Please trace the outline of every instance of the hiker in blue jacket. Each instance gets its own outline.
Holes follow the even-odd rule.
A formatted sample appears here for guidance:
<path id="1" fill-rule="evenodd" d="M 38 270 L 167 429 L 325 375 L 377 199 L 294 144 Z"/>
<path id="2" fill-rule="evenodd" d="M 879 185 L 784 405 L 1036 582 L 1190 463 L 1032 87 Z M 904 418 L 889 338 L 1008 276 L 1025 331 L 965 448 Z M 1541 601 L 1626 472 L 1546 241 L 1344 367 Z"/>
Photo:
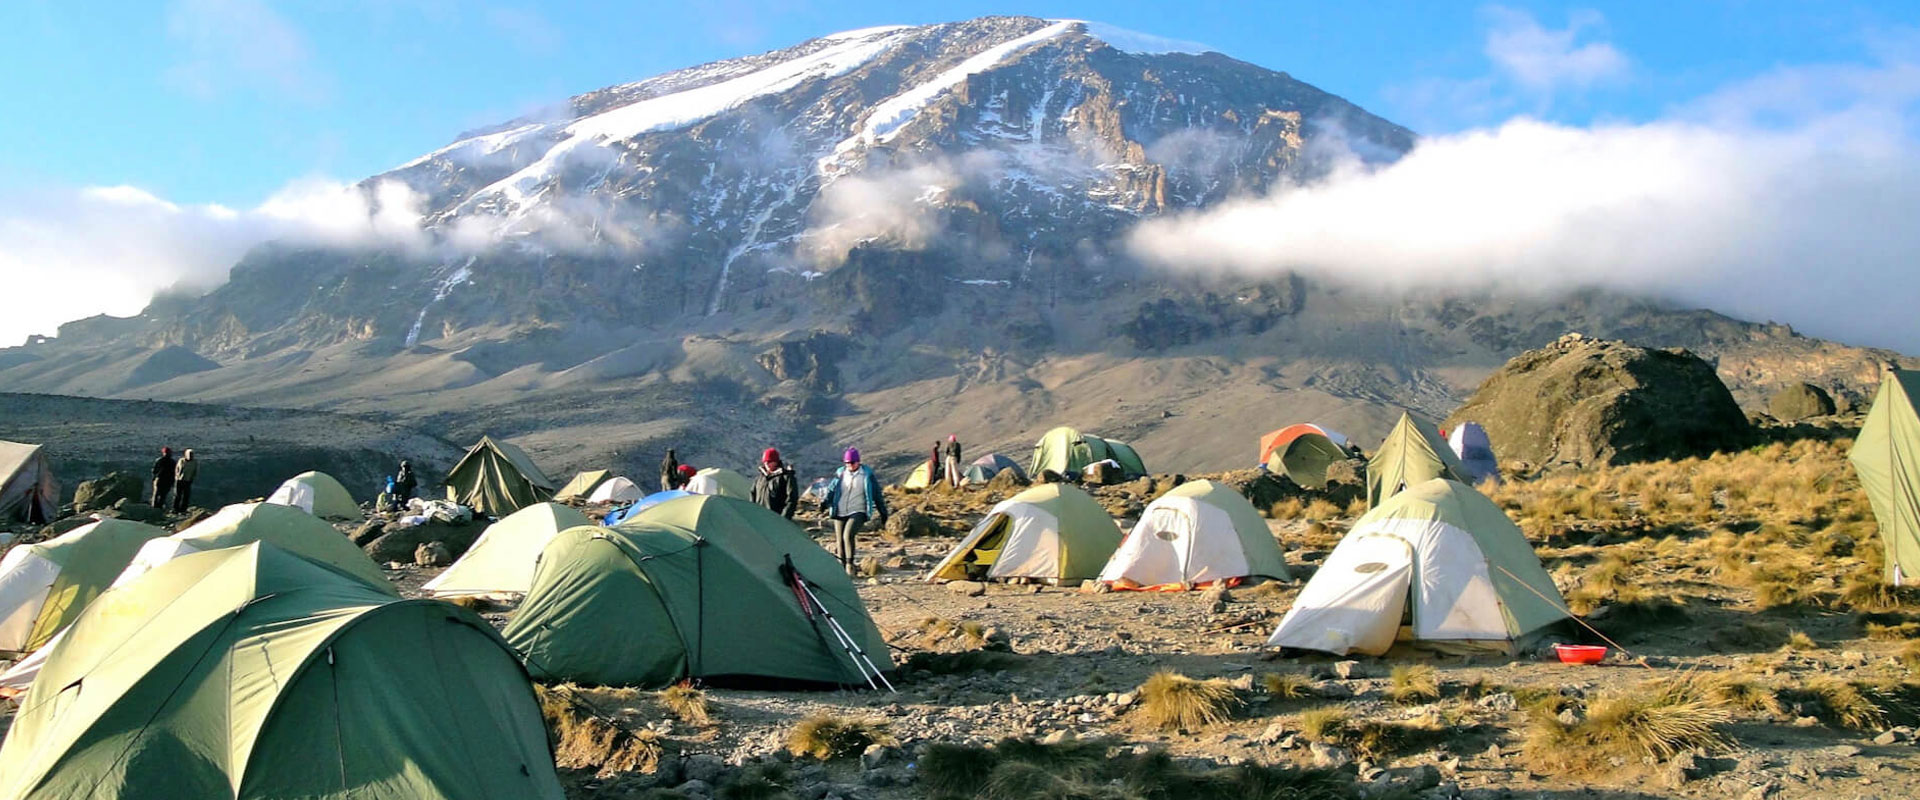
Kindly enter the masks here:
<path id="1" fill-rule="evenodd" d="M 862 465 L 858 449 L 849 447 L 845 452 L 843 468 L 835 472 L 825 491 L 823 507 L 834 524 L 838 559 L 849 576 L 856 572 L 855 556 L 857 535 L 868 521 L 872 520 L 884 527 L 889 517 L 881 485 L 870 468 Z"/>

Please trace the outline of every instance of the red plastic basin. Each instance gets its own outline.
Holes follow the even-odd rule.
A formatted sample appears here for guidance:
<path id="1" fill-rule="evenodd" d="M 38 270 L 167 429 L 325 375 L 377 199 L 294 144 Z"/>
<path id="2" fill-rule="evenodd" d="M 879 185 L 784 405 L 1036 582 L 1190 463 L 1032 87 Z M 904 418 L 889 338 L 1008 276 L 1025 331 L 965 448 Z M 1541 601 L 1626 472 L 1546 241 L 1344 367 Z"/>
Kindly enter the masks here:
<path id="1" fill-rule="evenodd" d="M 1600 662 L 1606 656 L 1608 648 L 1604 646 L 1584 645 L 1556 644 L 1553 649 L 1561 662 L 1571 664 L 1592 664 Z"/>

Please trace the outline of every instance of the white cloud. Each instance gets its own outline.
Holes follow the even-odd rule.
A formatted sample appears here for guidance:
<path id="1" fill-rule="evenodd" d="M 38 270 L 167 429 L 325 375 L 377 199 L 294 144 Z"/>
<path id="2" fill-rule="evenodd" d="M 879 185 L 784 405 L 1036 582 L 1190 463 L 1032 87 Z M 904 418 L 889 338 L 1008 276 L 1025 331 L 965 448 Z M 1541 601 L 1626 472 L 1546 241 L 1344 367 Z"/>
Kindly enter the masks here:
<path id="1" fill-rule="evenodd" d="M 1578 9 L 1570 13 L 1567 28 L 1546 29 L 1528 12 L 1493 6 L 1488 11 L 1496 23 L 1485 41 L 1484 53 L 1504 75 L 1530 90 L 1545 92 L 1565 87 L 1585 88 L 1600 82 L 1621 78 L 1628 72 L 1628 59 L 1608 42 L 1577 43 L 1582 31 L 1599 25 L 1604 21 L 1599 12 Z"/>
<path id="2" fill-rule="evenodd" d="M 1491 286 L 1550 293 L 1591 286 L 1655 294 L 1752 319 L 1785 321 L 1814 334 L 1920 352 L 1920 320 L 1907 307 L 1920 293 L 1920 228 L 1920 144 L 1913 135 L 1920 81 L 1914 62 L 1781 70 L 1726 89 L 1652 123 L 1574 127 L 1518 118 L 1497 127 L 1426 139 L 1397 164 L 1372 168 L 1349 162 L 1326 180 L 1230 203 L 1211 211 L 1150 222 L 1135 229 L 1130 245 L 1147 260 L 1182 268 L 1261 272 L 1287 269 L 1364 286 L 1407 290 L 1457 286 Z"/>
<path id="3" fill-rule="evenodd" d="M 298 29 L 261 0 L 177 0 L 166 9 L 166 34 L 180 48 L 176 62 L 163 77 L 174 88 L 201 99 L 210 99 L 227 91 L 241 89 L 288 96 L 307 103 L 324 102 L 331 94 L 331 85 L 312 63 L 308 41 Z"/>

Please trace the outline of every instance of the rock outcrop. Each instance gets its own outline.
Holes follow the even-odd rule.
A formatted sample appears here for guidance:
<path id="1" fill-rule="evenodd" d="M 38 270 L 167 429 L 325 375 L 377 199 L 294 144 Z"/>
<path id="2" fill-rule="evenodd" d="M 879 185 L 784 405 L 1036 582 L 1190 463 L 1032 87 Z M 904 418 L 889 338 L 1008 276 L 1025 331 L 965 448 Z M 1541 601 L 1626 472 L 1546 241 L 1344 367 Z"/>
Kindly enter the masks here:
<path id="1" fill-rule="evenodd" d="M 1836 414 L 1836 403 L 1826 390 L 1808 383 L 1793 383 L 1769 397 L 1768 408 L 1770 415 L 1781 421 L 1790 422 Z"/>

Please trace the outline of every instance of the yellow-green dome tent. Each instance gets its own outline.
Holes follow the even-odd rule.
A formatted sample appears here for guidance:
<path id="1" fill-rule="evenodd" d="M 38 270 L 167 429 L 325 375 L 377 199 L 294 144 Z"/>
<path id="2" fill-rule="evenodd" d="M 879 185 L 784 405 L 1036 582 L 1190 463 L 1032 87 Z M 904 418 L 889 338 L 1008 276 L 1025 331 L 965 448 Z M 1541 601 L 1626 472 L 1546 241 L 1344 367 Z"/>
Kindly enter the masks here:
<path id="1" fill-rule="evenodd" d="M 813 584 L 821 601 L 882 671 L 891 669 L 886 644 L 838 562 L 791 522 L 751 502 L 697 494 L 662 502 L 613 528 L 577 527 L 562 532 L 544 550 L 527 597 L 505 630 L 505 638 L 524 655 L 528 670 L 538 678 L 599 685 L 662 686 L 688 678 L 727 682 L 794 682 L 837 685 L 863 684 L 866 678 L 823 620 L 807 618 L 782 570 L 788 562 Z"/>
<path id="2" fill-rule="evenodd" d="M 358 521 L 364 518 L 362 511 L 348 490 L 333 477 L 317 471 L 308 471 L 283 482 L 264 502 L 299 508 L 316 517 L 331 520 Z"/>
<path id="3" fill-rule="evenodd" d="M 610 471 L 602 469 L 579 472 L 552 497 L 556 502 L 566 502 L 572 500 L 585 500 L 602 483 L 613 477 Z"/>
<path id="4" fill-rule="evenodd" d="M 531 587 L 536 564 L 547 546 L 561 531 L 582 526 L 592 526 L 594 522 L 576 509 L 556 503 L 541 503 L 520 510 L 490 525 L 464 554 L 442 573 L 422 586 L 421 590 L 438 596 L 524 594 Z"/>
<path id="5" fill-rule="evenodd" d="M 0 651 L 24 653 L 39 649 L 75 619 L 86 605 L 112 583 L 147 541 L 168 535 L 164 529 L 128 520 L 107 519 L 84 525 L 48 541 L 13 547 L 0 562 Z"/>
<path id="6" fill-rule="evenodd" d="M 506 800 L 563 799 L 536 696 L 524 672 L 494 630 L 473 613 L 439 601 L 397 599 L 333 569 L 264 543 L 176 558 L 130 585 L 110 589 L 91 604 L 52 651 L 0 747 L 0 798 L 274 798 Z"/>
<path id="7" fill-rule="evenodd" d="M 1436 478 L 1447 478 L 1469 484 L 1468 471 L 1432 423 L 1404 412 L 1400 419 L 1368 462 L 1367 473 L 1369 506 L 1377 506 L 1400 491 Z"/>
<path id="8" fill-rule="evenodd" d="M 1879 536 L 1885 549 L 1885 577 L 1890 583 L 1911 584 L 1920 569 L 1920 414 L 1916 414 L 1915 399 L 1920 396 L 1920 371 L 1891 370 L 1884 378 L 1849 456 L 1868 496 L 1879 528 Z"/>
<path id="9" fill-rule="evenodd" d="M 1091 464 L 1108 459 L 1114 460 L 1127 475 L 1136 477 L 1148 474 L 1140 456 L 1128 443 L 1083 433 L 1073 428 L 1062 426 L 1050 430 L 1037 442 L 1029 474 L 1036 479 L 1049 470 L 1061 475 L 1080 474 Z"/>
<path id="10" fill-rule="evenodd" d="M 1065 484 L 1044 484 L 1024 491 L 996 505 L 948 555 L 928 573 L 927 581 L 1026 578 L 1054 580 L 1091 579 L 1098 575 L 1122 540 L 1121 532 L 1106 511 L 1087 492 Z"/>
<path id="11" fill-rule="evenodd" d="M 295 507 L 266 503 L 249 503 L 228 506 L 182 532 L 148 541 L 140 549 L 113 584 L 125 585 L 159 565 L 186 554 L 239 546 L 259 541 L 267 542 L 306 558 L 321 562 L 359 578 L 380 591 L 396 593 L 379 566 L 345 536 L 330 525 Z"/>

